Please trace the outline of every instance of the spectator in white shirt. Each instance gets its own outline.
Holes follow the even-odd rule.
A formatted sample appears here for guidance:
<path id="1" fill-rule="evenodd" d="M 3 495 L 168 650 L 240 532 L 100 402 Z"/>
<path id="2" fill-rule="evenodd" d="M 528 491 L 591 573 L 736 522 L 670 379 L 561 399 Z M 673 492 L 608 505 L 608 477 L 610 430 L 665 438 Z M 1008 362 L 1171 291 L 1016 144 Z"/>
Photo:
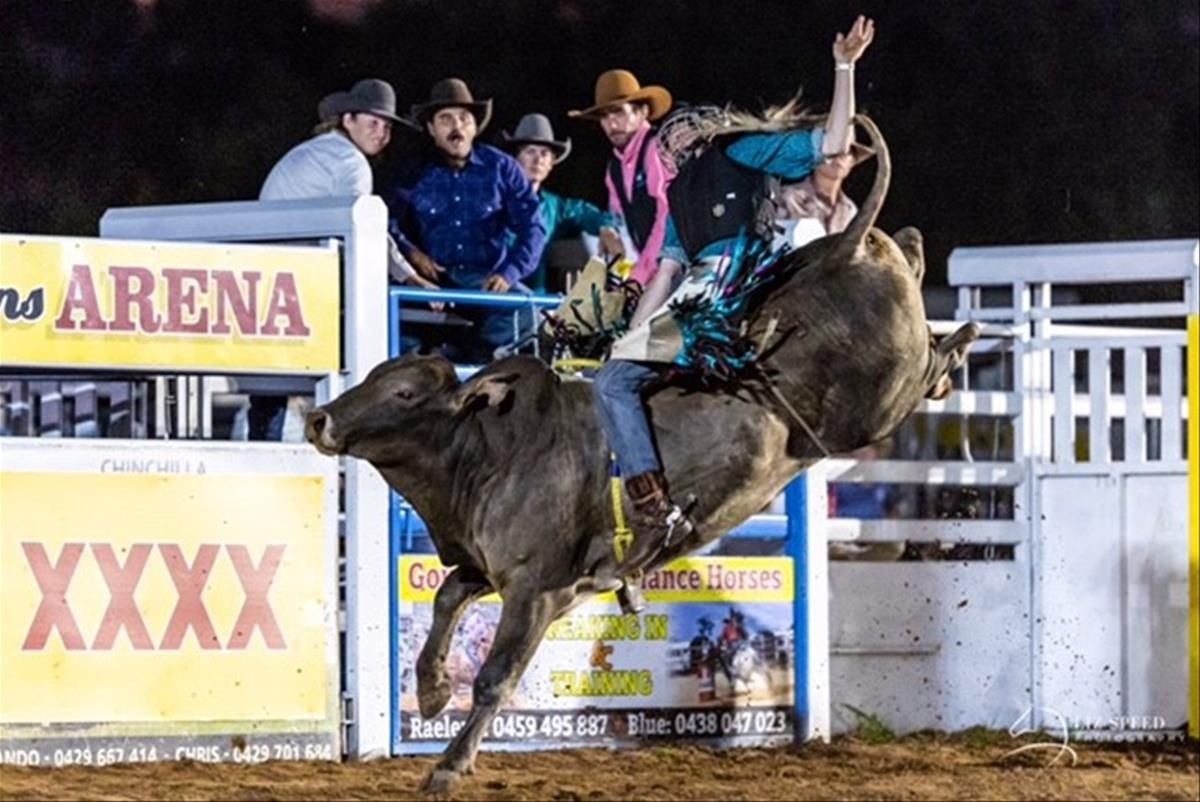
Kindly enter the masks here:
<path id="1" fill-rule="evenodd" d="M 379 155 L 390 142 L 393 123 L 411 124 L 396 115 L 395 92 L 389 83 L 376 79 L 365 79 L 358 82 L 347 92 L 336 92 L 324 98 L 317 107 L 320 120 L 313 137 L 293 147 L 272 168 L 260 191 L 259 200 L 285 200 L 324 197 L 355 196 L 373 194 L 373 175 L 368 159 Z M 430 288 L 438 286 L 430 280 L 438 276 L 421 276 L 404 258 L 389 237 L 389 273 L 395 281 Z"/>
<path id="2" fill-rule="evenodd" d="M 319 123 L 314 131 L 314 136 L 290 149 L 273 167 L 260 190 L 259 199 L 263 201 L 357 196 L 373 194 L 373 175 L 369 159 L 379 155 L 390 143 L 393 123 L 411 124 L 396 115 L 395 91 L 389 83 L 376 79 L 365 79 L 357 82 L 348 92 L 340 91 L 327 96 L 318 103 Z M 252 440 L 302 440 L 302 427 L 287 424 L 288 420 L 301 420 L 305 399 L 300 397 L 252 396 L 247 414 L 248 437 Z M 388 271 L 393 281 L 436 289 L 436 284 L 418 273 L 401 254 L 394 241 L 388 236 Z"/>

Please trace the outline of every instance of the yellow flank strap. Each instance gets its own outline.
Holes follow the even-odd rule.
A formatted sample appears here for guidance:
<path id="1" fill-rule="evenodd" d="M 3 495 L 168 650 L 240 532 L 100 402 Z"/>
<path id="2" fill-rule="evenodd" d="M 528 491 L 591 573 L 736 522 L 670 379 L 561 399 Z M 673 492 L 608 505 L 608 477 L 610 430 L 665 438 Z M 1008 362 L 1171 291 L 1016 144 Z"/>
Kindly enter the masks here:
<path id="1" fill-rule="evenodd" d="M 622 503 L 621 486 L 621 480 L 619 476 L 611 476 L 610 482 L 615 525 L 614 529 L 613 548 L 618 563 L 624 562 L 626 550 L 632 545 L 634 536 L 632 531 L 627 525 Z"/>
<path id="2" fill-rule="evenodd" d="M 601 367 L 603 364 L 602 360 L 579 358 L 563 358 L 555 361 L 552 366 L 555 371 L 562 372 L 577 372 L 584 369 Z"/>

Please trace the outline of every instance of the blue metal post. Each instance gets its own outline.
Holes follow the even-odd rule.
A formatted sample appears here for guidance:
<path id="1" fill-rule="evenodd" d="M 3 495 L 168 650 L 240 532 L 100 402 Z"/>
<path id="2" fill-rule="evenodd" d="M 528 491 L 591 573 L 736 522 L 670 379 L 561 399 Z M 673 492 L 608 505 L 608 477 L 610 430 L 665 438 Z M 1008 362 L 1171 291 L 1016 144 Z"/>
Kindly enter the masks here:
<path id="1" fill-rule="evenodd" d="M 401 342 L 400 329 L 401 324 L 400 305 L 400 299 L 395 295 L 389 293 L 388 304 L 388 359 L 394 358 L 400 355 Z"/>
<path id="2" fill-rule="evenodd" d="M 400 747 L 400 693 L 399 672 L 400 668 L 399 589 L 398 562 L 401 554 L 399 516 L 399 506 L 396 493 L 389 488 L 389 599 L 390 677 L 391 753 L 397 754 Z M 389 293 L 388 304 L 388 359 L 400 356 L 400 328 L 401 322 L 399 298 Z"/>
<path id="3" fill-rule="evenodd" d="M 399 658 L 400 644 L 399 621 L 399 588 L 398 564 L 400 555 L 399 532 L 396 523 L 396 511 L 397 507 L 396 494 L 389 489 L 389 520 L 389 603 L 390 674 L 391 753 L 398 754 L 400 744 L 400 695 L 399 678 L 400 662 Z"/>
<path id="4" fill-rule="evenodd" d="M 793 559 L 795 586 L 793 606 L 794 650 L 793 660 L 794 686 L 795 735 L 798 739 L 806 729 L 804 725 L 809 715 L 808 678 L 809 656 L 808 610 L 810 590 L 807 581 L 807 515 L 808 503 L 806 474 L 801 474 L 788 485 L 785 492 L 785 507 L 787 515 L 787 540 L 784 552 Z"/>

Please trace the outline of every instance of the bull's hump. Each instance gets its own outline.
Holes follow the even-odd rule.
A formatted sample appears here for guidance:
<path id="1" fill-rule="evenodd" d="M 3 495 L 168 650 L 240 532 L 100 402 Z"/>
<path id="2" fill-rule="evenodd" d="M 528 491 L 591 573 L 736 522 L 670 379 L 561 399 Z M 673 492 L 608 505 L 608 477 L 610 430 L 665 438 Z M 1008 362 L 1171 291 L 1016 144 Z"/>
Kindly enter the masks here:
<path id="1" fill-rule="evenodd" d="M 521 354 L 503 358 L 490 364 L 479 372 L 479 376 L 512 373 L 518 374 L 523 382 L 527 379 L 552 381 L 556 378 L 550 367 L 543 361 L 537 357 Z"/>

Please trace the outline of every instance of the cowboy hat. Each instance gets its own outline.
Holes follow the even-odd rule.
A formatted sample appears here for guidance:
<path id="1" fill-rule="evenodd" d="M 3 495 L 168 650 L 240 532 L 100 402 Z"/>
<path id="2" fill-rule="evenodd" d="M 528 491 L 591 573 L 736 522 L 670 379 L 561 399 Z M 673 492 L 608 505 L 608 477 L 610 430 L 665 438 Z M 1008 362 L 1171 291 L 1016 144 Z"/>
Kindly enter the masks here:
<path id="1" fill-rule="evenodd" d="M 876 155 L 875 150 L 868 145 L 860 143 L 857 139 L 856 133 L 857 125 L 852 123 L 850 135 L 851 139 L 849 148 L 849 152 L 853 160 L 852 167 L 856 167 L 863 162 L 868 160 Z"/>
<path id="2" fill-rule="evenodd" d="M 388 82 L 377 79 L 363 79 L 354 84 L 350 90 L 331 93 L 323 98 L 318 105 L 318 118 L 323 121 L 339 118 L 343 113 L 367 113 L 401 123 L 410 124 L 410 122 L 396 115 L 396 99 L 394 89 Z"/>
<path id="3" fill-rule="evenodd" d="M 525 145 L 530 144 L 542 145 L 550 149 L 555 155 L 554 163 L 558 164 L 567 158 L 571 150 L 571 140 L 559 141 L 555 140 L 554 133 L 549 119 L 542 114 L 532 113 L 522 117 L 511 135 L 507 132 L 502 132 L 502 138 L 510 151 L 517 152 Z"/>
<path id="4" fill-rule="evenodd" d="M 853 141 L 850 146 L 850 152 L 853 158 L 853 164 L 855 167 L 863 162 L 868 160 L 876 155 L 875 150 L 866 145 Z"/>
<path id="5" fill-rule="evenodd" d="M 492 100 L 475 101 L 470 90 L 465 82 L 457 78 L 446 78 L 436 83 L 431 91 L 428 103 L 412 105 L 411 116 L 419 123 L 428 123 L 435 113 L 443 108 L 458 107 L 467 108 L 476 119 L 477 130 L 481 132 L 487 125 L 492 115 Z"/>
<path id="6" fill-rule="evenodd" d="M 660 86 L 641 86 L 638 80 L 631 72 L 620 68 L 603 72 L 596 81 L 593 107 L 581 110 L 569 111 L 568 116 L 576 118 L 599 119 L 610 108 L 626 102 L 644 102 L 649 105 L 650 111 L 648 116 L 650 120 L 656 120 L 666 114 L 672 103 L 672 97 L 668 90 Z"/>

